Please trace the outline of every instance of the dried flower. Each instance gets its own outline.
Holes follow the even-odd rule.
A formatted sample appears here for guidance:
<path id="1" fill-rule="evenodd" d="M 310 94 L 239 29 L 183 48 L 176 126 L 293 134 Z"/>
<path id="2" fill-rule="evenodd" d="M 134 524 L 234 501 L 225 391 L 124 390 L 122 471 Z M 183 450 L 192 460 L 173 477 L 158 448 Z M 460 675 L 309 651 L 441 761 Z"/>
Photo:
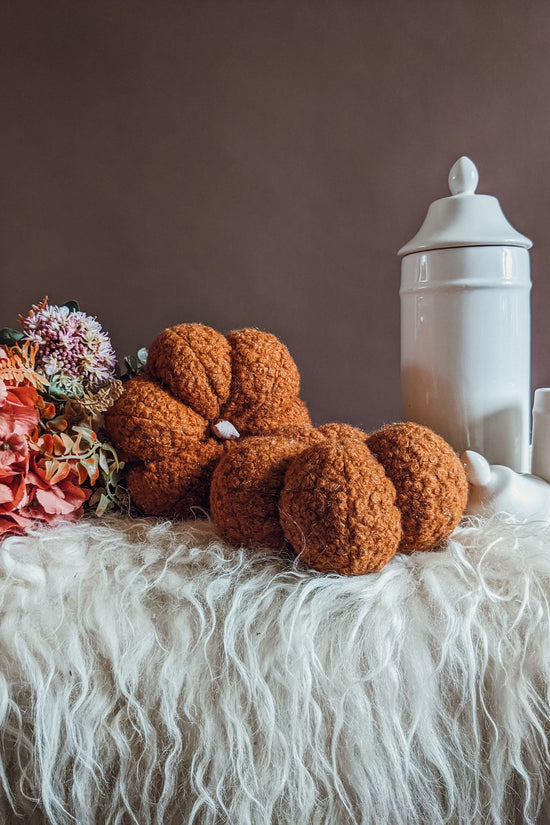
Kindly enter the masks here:
<path id="1" fill-rule="evenodd" d="M 48 379 L 36 371 L 36 356 L 38 349 L 38 345 L 31 345 L 29 341 L 25 341 L 22 345 L 17 344 L 10 347 L 0 346 L 0 380 L 13 385 L 24 384 L 35 387 L 39 391 L 45 390 L 48 386 Z"/>
<path id="2" fill-rule="evenodd" d="M 108 409 L 123 393 L 123 382 L 117 379 L 113 379 L 110 383 L 96 391 L 95 393 L 85 392 L 82 396 L 78 398 L 77 404 L 81 406 L 83 410 L 91 416 L 98 417 Z"/>
<path id="3" fill-rule="evenodd" d="M 29 464 L 29 453 L 28 438 L 35 428 L 39 418 L 35 405 L 38 395 L 32 387 L 10 387 L 0 380 L 0 536 L 7 532 L 20 532 L 29 521 L 21 512 L 28 502 L 27 479 Z"/>
<path id="4" fill-rule="evenodd" d="M 32 502 L 33 506 L 30 511 L 34 517 L 44 521 L 51 521 L 54 516 L 61 515 L 66 516 L 70 514 L 80 515 L 82 506 L 91 494 L 91 489 L 81 488 L 77 472 L 67 463 L 61 464 L 58 471 L 52 474 L 47 457 L 35 454 L 30 457 L 30 467 L 28 475 L 28 481 L 32 488 Z"/>
<path id="5" fill-rule="evenodd" d="M 73 398 L 81 397 L 84 393 L 83 386 L 81 380 L 65 372 L 61 372 L 52 376 L 49 385 L 48 391 L 50 395 L 62 398 L 66 397 Z"/>
<path id="6" fill-rule="evenodd" d="M 95 389 L 109 382 L 113 376 L 116 365 L 116 357 L 109 338 L 95 318 L 66 305 L 62 306 L 50 305 L 45 301 L 38 306 L 34 306 L 27 316 L 20 318 L 26 338 L 32 344 L 38 346 L 36 361 L 46 375 L 51 378 L 65 373 L 80 382 L 84 390 Z"/>
<path id="7" fill-rule="evenodd" d="M 24 332 L 8 328 L 0 330 L 0 540 L 9 533 L 22 533 L 36 521 L 49 522 L 62 518 L 73 520 L 81 517 L 85 506 L 100 515 L 111 509 L 130 510 L 129 494 L 120 482 L 123 465 L 103 430 L 103 414 L 123 390 L 122 382 L 114 378 L 115 358 L 109 339 L 95 319 L 81 312 L 74 301 L 62 307 L 49 306 L 46 299 L 25 317 L 20 317 Z"/>
<path id="8" fill-rule="evenodd" d="M 11 435 L 28 435 L 32 432 L 39 420 L 39 414 L 36 407 L 39 397 L 35 389 L 29 386 L 19 386 L 15 387 L 7 385 L 0 378 L 0 449 Z"/>

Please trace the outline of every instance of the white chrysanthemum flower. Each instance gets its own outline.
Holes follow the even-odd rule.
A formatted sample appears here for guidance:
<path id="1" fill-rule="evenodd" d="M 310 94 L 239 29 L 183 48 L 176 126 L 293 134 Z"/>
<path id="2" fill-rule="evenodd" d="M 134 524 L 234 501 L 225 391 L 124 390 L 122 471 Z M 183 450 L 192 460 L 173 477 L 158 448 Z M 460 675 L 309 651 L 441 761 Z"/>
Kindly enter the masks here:
<path id="1" fill-rule="evenodd" d="M 50 377 L 62 373 L 71 376 L 79 381 L 86 390 L 94 390 L 107 383 L 114 375 L 116 364 L 116 357 L 109 337 L 95 318 L 80 311 L 71 311 L 69 307 L 46 304 L 32 310 L 22 321 L 23 328 L 29 341 L 39 347 L 36 360 L 37 365 Z"/>

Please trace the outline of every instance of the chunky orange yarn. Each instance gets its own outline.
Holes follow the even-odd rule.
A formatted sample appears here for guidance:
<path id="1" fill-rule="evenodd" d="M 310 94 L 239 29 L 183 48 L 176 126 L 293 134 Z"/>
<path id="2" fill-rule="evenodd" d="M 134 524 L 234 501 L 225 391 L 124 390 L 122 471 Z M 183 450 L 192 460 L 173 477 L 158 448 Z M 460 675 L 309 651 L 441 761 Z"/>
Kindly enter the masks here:
<path id="1" fill-rule="evenodd" d="M 428 428 L 412 422 L 391 425 L 370 435 L 367 440 L 367 445 L 377 459 L 384 467 L 396 490 L 396 503 L 401 513 L 403 537 L 399 547 L 400 552 L 409 553 L 415 550 L 426 550 L 447 538 L 458 524 L 467 503 L 468 485 L 463 465 L 450 445 L 441 437 Z"/>
<path id="2" fill-rule="evenodd" d="M 292 457 L 303 450 L 308 443 L 307 430 L 290 438 L 278 435 L 250 437 L 227 452 L 217 465 L 213 474 L 210 493 L 210 510 L 221 534 L 228 542 L 241 546 L 262 546 L 278 549 L 282 547 L 285 541 L 278 513 L 279 496 L 283 485 L 285 473 Z"/>
<path id="3" fill-rule="evenodd" d="M 439 545 L 453 531 L 466 505 L 467 483 L 463 466 L 449 444 L 426 427 L 408 423 L 389 426 L 369 436 L 346 424 L 328 424 L 316 429 L 263 438 L 252 438 L 228 451 L 214 470 L 210 500 L 211 512 L 222 536 L 232 543 L 253 547 L 261 545 L 275 549 L 283 547 L 285 538 L 306 564 L 321 571 L 345 574 L 359 574 L 378 570 L 398 551 L 427 550 Z"/>
<path id="4" fill-rule="evenodd" d="M 413 423 L 396 424 L 369 435 L 347 424 L 329 424 L 313 429 L 305 404 L 299 398 L 299 373 L 286 347 L 271 334 L 252 329 L 238 330 L 225 336 L 201 324 L 182 324 L 163 331 L 150 347 L 145 374 L 128 382 L 122 395 L 106 414 L 106 426 L 113 441 L 128 460 L 127 483 L 135 503 L 146 514 L 188 517 L 195 508 L 210 508 L 222 536 L 234 544 L 280 549 L 287 541 L 306 564 L 321 571 L 355 575 L 379 570 L 397 551 L 423 550 L 439 545 L 455 528 L 466 504 L 467 484 L 464 469 L 451 447 L 432 431 Z M 233 425 L 237 440 L 225 441 L 220 423 Z"/>
<path id="5" fill-rule="evenodd" d="M 401 537 L 401 516 L 395 505 L 395 490 L 384 469 L 375 459 L 365 444 L 354 438 L 334 439 L 328 438 L 321 444 L 314 445 L 300 453 L 291 463 L 286 474 L 279 504 L 281 525 L 285 536 L 306 564 L 320 571 L 352 575 L 357 575 L 379 570 L 395 553 Z"/>
<path id="6" fill-rule="evenodd" d="M 150 346 L 145 374 L 127 382 L 124 393 L 106 414 L 106 426 L 112 440 L 129 461 L 127 483 L 134 502 L 146 514 L 187 517 L 193 508 L 207 508 L 211 474 L 228 445 L 214 429 L 218 421 L 230 421 L 242 438 L 252 435 L 276 432 L 280 428 L 312 426 L 306 406 L 299 398 L 299 373 L 287 349 L 274 335 L 254 329 L 242 329 L 225 336 L 202 324 L 182 324 L 163 331 Z"/>
<path id="7" fill-rule="evenodd" d="M 210 509 L 221 535 L 231 543 L 247 546 L 264 546 L 277 549 L 284 545 L 285 539 L 279 517 L 279 497 L 283 488 L 285 474 L 293 457 L 304 451 L 309 445 L 322 442 L 328 438 L 354 437 L 365 439 L 365 434 L 349 425 L 329 424 L 315 429 L 290 427 L 272 436 L 249 438 L 228 450 L 217 465 L 212 478 L 210 498 Z"/>

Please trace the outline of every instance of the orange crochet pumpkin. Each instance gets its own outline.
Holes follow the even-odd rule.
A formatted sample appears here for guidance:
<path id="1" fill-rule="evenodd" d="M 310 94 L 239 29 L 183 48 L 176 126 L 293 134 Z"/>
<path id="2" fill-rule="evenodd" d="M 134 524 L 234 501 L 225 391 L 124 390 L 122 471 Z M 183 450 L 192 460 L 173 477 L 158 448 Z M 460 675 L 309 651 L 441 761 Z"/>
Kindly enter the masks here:
<path id="1" fill-rule="evenodd" d="M 311 422 L 306 406 L 299 398 L 299 373 L 287 349 L 274 335 L 254 329 L 237 330 L 226 336 L 202 324 L 182 324 L 163 331 L 150 346 L 145 373 L 127 382 L 123 394 L 106 413 L 106 427 L 113 442 L 128 461 L 127 483 L 134 502 L 146 514 L 185 517 L 191 515 L 193 508 L 207 508 L 211 476 L 230 439 L 275 432 L 289 427 L 310 428 Z"/>
<path id="2" fill-rule="evenodd" d="M 329 438 L 322 443 L 310 447 L 295 457 L 287 470 L 279 502 L 279 516 L 284 535 L 305 564 L 320 571 L 351 575 L 357 575 L 378 571 L 395 553 L 402 536 L 401 514 L 395 504 L 396 492 L 382 465 L 377 462 L 363 440 L 352 438 L 335 439 Z"/>
<path id="3" fill-rule="evenodd" d="M 398 551 L 407 553 L 436 547 L 447 538 L 458 523 L 466 505 L 468 487 L 463 466 L 451 447 L 439 436 L 427 428 L 413 423 L 390 425 L 369 436 L 348 425 L 331 424 L 287 435 L 251 438 L 226 453 L 218 464 L 213 474 L 210 499 L 211 512 L 222 536 L 233 544 L 281 548 L 288 541 L 297 555 L 309 566 L 325 572 L 360 574 L 378 570 Z"/>
<path id="4" fill-rule="evenodd" d="M 223 455 L 213 474 L 210 495 L 210 510 L 223 537 L 232 544 L 269 547 L 276 550 L 284 546 L 285 538 L 279 518 L 279 497 L 283 487 L 285 474 L 293 458 L 311 445 L 322 442 L 329 438 L 357 437 L 365 439 L 365 434 L 347 424 L 330 424 L 315 428 L 291 428 L 272 435 L 251 437 L 235 445 Z"/>
<path id="5" fill-rule="evenodd" d="M 366 443 L 377 460 L 381 463 L 396 489 L 396 506 L 400 509 L 403 528 L 403 536 L 398 549 L 404 553 L 429 549 L 449 535 L 457 524 L 466 506 L 468 493 L 468 485 L 464 466 L 452 448 L 443 438 L 424 426 L 411 422 L 392 424 L 368 436 Z"/>

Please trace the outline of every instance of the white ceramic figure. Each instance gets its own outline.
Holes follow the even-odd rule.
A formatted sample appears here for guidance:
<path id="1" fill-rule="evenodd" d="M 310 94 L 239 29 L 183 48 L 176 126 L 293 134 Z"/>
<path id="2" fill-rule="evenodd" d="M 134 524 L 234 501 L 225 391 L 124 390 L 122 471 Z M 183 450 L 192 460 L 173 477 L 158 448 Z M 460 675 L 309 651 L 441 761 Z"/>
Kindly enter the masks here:
<path id="1" fill-rule="evenodd" d="M 509 514 L 519 521 L 536 521 L 550 523 L 550 484 L 538 477 L 530 474 L 520 474 L 503 465 L 492 465 L 479 453 L 468 450 L 462 454 L 461 459 L 465 467 L 470 486 L 466 514 L 477 516 L 490 516 L 500 512 Z"/>
<path id="2" fill-rule="evenodd" d="M 412 420 L 430 427 L 444 437 L 460 453 L 470 448 L 481 453 L 493 464 L 502 464 L 521 472 L 529 470 L 530 380 L 530 268 L 528 248 L 532 245 L 530 240 L 516 231 L 507 221 L 496 197 L 475 194 L 478 178 L 477 168 L 469 158 L 462 157 L 452 167 L 449 177 L 451 196 L 437 200 L 430 206 L 424 223 L 415 237 L 399 251 L 402 257 L 401 298 L 401 371 L 404 420 Z"/>

